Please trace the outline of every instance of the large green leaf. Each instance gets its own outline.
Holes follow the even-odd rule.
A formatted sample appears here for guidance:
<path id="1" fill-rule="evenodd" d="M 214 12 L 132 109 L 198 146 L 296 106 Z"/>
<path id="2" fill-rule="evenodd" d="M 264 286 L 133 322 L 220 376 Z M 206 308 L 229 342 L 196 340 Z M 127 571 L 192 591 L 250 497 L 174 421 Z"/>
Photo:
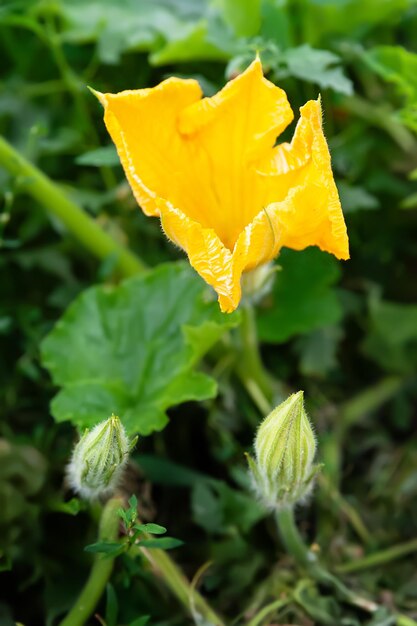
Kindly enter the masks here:
<path id="1" fill-rule="evenodd" d="M 194 371 L 195 364 L 219 338 L 224 331 L 238 323 L 238 315 L 221 315 L 216 302 L 210 301 L 204 282 L 199 279 L 186 263 L 174 263 L 164 265 L 143 275 L 126 280 L 117 287 L 99 286 L 87 290 L 77 298 L 42 344 L 42 358 L 44 366 L 49 370 L 55 384 L 63 388 L 52 401 L 52 413 L 57 421 L 67 420 L 80 427 L 89 427 L 114 412 L 119 415 L 129 433 L 148 434 L 155 430 L 161 430 L 167 423 L 166 408 L 188 400 L 201 400 L 216 395 L 216 385 L 213 379 L 202 373 Z"/>
<path id="2" fill-rule="evenodd" d="M 340 320 L 342 313 L 340 305 L 335 291 L 332 287 L 339 277 L 340 272 L 337 261 L 332 257 L 316 248 L 309 248 L 303 251 L 283 250 L 279 259 L 281 270 L 277 275 L 270 301 L 259 312 L 258 319 L 259 333 L 262 340 L 273 343 L 281 343 L 296 335 L 309 332 L 315 329 L 333 324 Z"/>

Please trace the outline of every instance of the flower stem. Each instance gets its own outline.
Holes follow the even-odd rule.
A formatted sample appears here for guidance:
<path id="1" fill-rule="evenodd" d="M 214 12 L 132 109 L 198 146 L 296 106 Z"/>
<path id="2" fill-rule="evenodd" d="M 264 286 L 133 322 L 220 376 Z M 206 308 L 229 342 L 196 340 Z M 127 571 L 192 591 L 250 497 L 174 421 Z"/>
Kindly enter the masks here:
<path id="1" fill-rule="evenodd" d="M 262 414 L 265 415 L 271 411 L 271 404 L 273 396 L 273 390 L 272 381 L 270 376 L 263 365 L 260 353 L 257 334 L 255 314 L 252 305 L 242 306 L 241 312 L 240 339 L 241 340 L 240 351 L 236 371 L 240 379 L 254 402 Z"/>
<path id="2" fill-rule="evenodd" d="M 104 555 L 97 555 L 89 576 L 75 604 L 66 617 L 60 622 L 59 626 L 83 626 L 93 612 L 104 590 L 112 572 L 114 562 L 114 558 Z M 113 541 L 117 539 L 119 524 L 119 518 L 116 511 L 122 506 L 123 502 L 120 498 L 112 498 L 107 502 L 102 511 L 99 527 L 98 539 L 101 541 Z"/>
<path id="3" fill-rule="evenodd" d="M 218 626 L 224 626 L 224 620 L 220 618 L 183 574 L 181 570 L 164 550 L 141 548 L 137 545 L 132 547 L 130 554 L 142 554 L 147 560 L 155 571 L 163 580 L 180 602 L 193 617 L 196 623 L 203 623 L 207 625 Z"/>
<path id="4" fill-rule="evenodd" d="M 105 259 L 111 255 L 115 255 L 115 266 L 122 275 L 127 277 L 137 274 L 145 269 L 143 262 L 123 245 L 119 244 L 98 225 L 96 221 L 85 213 L 82 208 L 67 198 L 60 188 L 38 169 L 17 152 L 4 138 L 0 137 L 0 165 L 12 175 L 19 177 L 26 192 L 40 202 L 48 212 L 59 218 L 69 231 L 91 252 L 100 259 Z"/>
<path id="5" fill-rule="evenodd" d="M 277 523 L 282 540 L 289 554 L 293 556 L 298 565 L 305 569 L 312 578 L 326 586 L 330 587 L 334 590 L 341 600 L 359 607 L 370 612 L 374 612 L 378 608 L 376 604 L 351 592 L 339 579 L 326 570 L 319 560 L 316 554 L 309 549 L 302 538 L 295 523 L 294 512 L 293 507 L 288 507 L 277 510 L 276 517 Z"/>

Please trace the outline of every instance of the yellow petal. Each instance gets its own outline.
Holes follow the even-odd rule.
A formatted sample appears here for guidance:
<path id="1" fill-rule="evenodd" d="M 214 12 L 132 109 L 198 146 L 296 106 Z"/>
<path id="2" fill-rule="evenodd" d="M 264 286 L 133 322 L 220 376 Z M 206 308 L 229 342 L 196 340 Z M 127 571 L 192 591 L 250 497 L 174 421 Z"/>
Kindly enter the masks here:
<path id="1" fill-rule="evenodd" d="M 279 224 L 273 209 L 262 210 L 244 230 L 240 235 L 232 253 L 227 249 L 212 229 L 206 229 L 167 202 L 159 200 L 162 226 L 167 236 L 180 247 L 187 251 L 190 263 L 200 275 L 218 294 L 221 311 L 229 313 L 236 309 L 241 299 L 241 277 L 243 272 L 251 269 L 272 259 L 277 255 L 281 245 L 281 233 Z"/>
<path id="2" fill-rule="evenodd" d="M 146 215 L 160 215 L 155 201 L 159 197 L 171 198 L 175 203 L 183 200 L 187 203 L 193 203 L 197 199 L 186 186 L 186 165 L 188 157 L 187 147 L 177 129 L 177 119 L 180 112 L 187 106 L 201 98 L 201 90 L 196 80 L 170 78 L 154 88 L 123 92 L 116 94 L 100 94 L 100 100 L 105 108 L 105 124 L 117 148 L 124 170 L 137 200 Z"/>
<path id="3" fill-rule="evenodd" d="M 102 94 L 100 98 L 105 107 L 105 123 L 116 145 L 126 174 L 139 203 L 146 214 L 157 215 L 156 197 L 166 199 L 190 218 L 213 230 L 228 249 L 232 250 L 239 235 L 265 205 L 266 183 L 259 180 L 254 163 L 255 158 L 273 147 L 276 137 L 292 119 L 293 115 L 284 92 L 263 77 L 260 61 L 256 59 L 248 69 L 212 98 L 201 99 L 201 91 L 196 81 L 171 78 L 152 89 L 123 92 L 119 94 Z"/>
<path id="4" fill-rule="evenodd" d="M 314 244 L 340 258 L 348 258 L 348 240 L 337 191 L 332 175 L 329 151 L 322 131 L 320 102 L 310 101 L 304 106 L 292 141 L 274 147 L 277 137 L 292 120 L 293 115 L 284 92 L 263 77 L 260 61 L 256 59 L 245 72 L 229 83 L 215 96 L 201 99 L 201 90 L 196 81 L 171 78 L 154 88 L 111 94 L 96 94 L 105 107 L 105 122 L 118 150 L 123 166 L 136 198 L 146 214 L 160 216 L 163 228 L 169 238 L 186 251 L 194 268 L 217 291 L 222 311 L 232 311 L 238 306 L 241 296 L 240 282 L 242 273 L 274 258 L 283 245 L 298 249 Z"/>
<path id="5" fill-rule="evenodd" d="M 310 101 L 300 109 L 301 116 L 291 143 L 278 145 L 269 161 L 259 165 L 259 173 L 264 173 L 266 177 L 291 179 L 290 191 L 284 201 L 272 205 L 283 232 L 282 241 L 284 246 L 300 250 L 308 246 L 315 245 L 341 259 L 349 259 L 348 237 L 337 189 L 332 174 L 330 156 L 326 140 L 323 133 L 320 101 Z"/>

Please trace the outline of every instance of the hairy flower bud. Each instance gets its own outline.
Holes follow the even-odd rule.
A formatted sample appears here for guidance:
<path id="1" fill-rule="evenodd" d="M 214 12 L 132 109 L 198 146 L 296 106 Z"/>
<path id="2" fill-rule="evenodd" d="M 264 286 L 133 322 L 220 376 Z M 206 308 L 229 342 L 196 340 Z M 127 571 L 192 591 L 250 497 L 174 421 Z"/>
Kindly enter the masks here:
<path id="1" fill-rule="evenodd" d="M 74 490 L 86 499 L 93 499 L 112 492 L 116 487 L 126 463 L 131 445 L 119 417 L 113 416 L 94 427 L 91 431 L 87 430 L 75 447 L 68 468 L 68 475 L 69 481 Z"/>
<path id="2" fill-rule="evenodd" d="M 260 425 L 254 442 L 255 454 L 255 460 L 248 456 L 249 467 L 253 476 L 255 490 L 260 498 L 267 507 L 273 509 L 292 505 L 306 497 L 313 486 L 314 478 L 320 467 L 313 464 L 316 448 L 316 443 L 313 431 L 303 405 L 303 391 L 299 392 L 291 396 L 271 412 Z"/>

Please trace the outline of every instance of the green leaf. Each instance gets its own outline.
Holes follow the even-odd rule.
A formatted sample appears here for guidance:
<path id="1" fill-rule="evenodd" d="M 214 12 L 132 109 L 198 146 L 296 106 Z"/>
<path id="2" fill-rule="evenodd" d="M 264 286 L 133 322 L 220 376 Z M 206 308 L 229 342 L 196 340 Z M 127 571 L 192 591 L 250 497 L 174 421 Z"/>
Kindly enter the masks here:
<path id="1" fill-rule="evenodd" d="M 76 164 L 96 167 L 109 166 L 120 166 L 120 161 L 116 149 L 114 145 L 108 145 L 110 146 L 101 147 L 82 154 L 75 159 Z"/>
<path id="2" fill-rule="evenodd" d="M 336 323 L 341 319 L 342 311 L 336 293 L 332 288 L 339 278 L 340 272 L 337 260 L 316 248 L 311 247 L 303 251 L 283 250 L 279 258 L 281 270 L 277 275 L 270 302 L 266 304 L 264 308 L 259 310 L 258 319 L 258 325 L 260 337 L 264 341 L 272 343 L 281 343 L 296 335 L 306 333 L 319 328 Z"/>
<path id="3" fill-rule="evenodd" d="M 327 50 L 314 49 L 307 44 L 286 50 L 281 57 L 286 66 L 286 73 L 296 78 L 317 84 L 323 89 L 330 88 L 337 92 L 347 95 L 352 95 L 353 91 L 353 85 L 350 79 L 345 76 L 342 68 L 338 66 L 341 62 L 340 57 Z"/>
<path id="4" fill-rule="evenodd" d="M 167 41 L 163 47 L 151 54 L 150 59 L 150 63 L 155 66 L 180 62 L 202 60 L 200 59 L 225 61 L 229 58 L 229 54 L 223 47 L 224 41 L 220 42 L 210 37 L 211 32 L 207 20 L 202 20 L 195 24 L 189 25 L 186 30 L 181 30 L 174 39 Z"/>
<path id="5" fill-rule="evenodd" d="M 379 200 L 362 187 L 351 185 L 345 182 L 338 182 L 338 189 L 344 214 L 353 213 L 362 210 L 374 210 L 379 208 L 380 206 Z"/>
<path id="6" fill-rule="evenodd" d="M 84 551 L 92 553 L 96 553 L 103 554 L 110 556 L 115 556 L 120 554 L 124 552 L 126 548 L 125 545 L 121 544 L 118 542 L 99 542 L 88 545 L 84 549 Z"/>
<path id="7" fill-rule="evenodd" d="M 400 46 L 379 46 L 365 53 L 364 58 L 368 65 L 380 76 L 385 80 L 394 84 L 397 88 L 398 93 L 404 97 L 404 105 L 400 112 L 403 122 L 413 130 L 417 132 L 417 54 L 411 52 Z"/>
<path id="8" fill-rule="evenodd" d="M 173 549 L 180 546 L 184 543 L 180 540 L 170 537 L 165 537 L 158 539 L 143 539 L 137 544 L 141 547 L 156 549 L 168 550 Z"/>
<path id="9" fill-rule="evenodd" d="M 257 35 L 261 24 L 261 0 L 245 0 L 245 3 L 240 0 L 215 0 L 214 6 L 220 9 L 223 19 L 227 25 L 231 27 L 234 33 L 239 37 L 248 37 Z"/>
<path id="10" fill-rule="evenodd" d="M 230 528 L 237 528 L 241 532 L 246 533 L 261 519 L 266 515 L 265 509 L 251 496 L 230 487 L 222 481 L 212 479 L 210 483 L 199 483 L 194 486 L 192 493 L 192 505 L 194 521 L 208 532 L 215 534 L 227 533 Z"/>
<path id="11" fill-rule="evenodd" d="M 342 330 L 337 326 L 329 326 L 321 329 L 318 329 L 307 335 L 299 338 L 295 347 L 300 356 L 299 368 L 301 373 L 306 376 L 313 376 L 324 377 L 333 369 L 337 366 L 337 362 L 336 353 L 340 342 L 343 336 Z"/>
<path id="12" fill-rule="evenodd" d="M 113 586 L 111 583 L 108 583 L 106 587 L 106 607 L 105 622 L 106 626 L 117 626 L 117 619 L 119 608 L 117 596 Z"/>
<path id="13" fill-rule="evenodd" d="M 129 626 L 145 626 L 148 624 L 150 617 L 151 616 L 143 616 L 138 618 L 137 618 L 132 622 L 130 622 Z"/>
<path id="14" fill-rule="evenodd" d="M 52 413 L 57 421 L 69 421 L 81 428 L 90 427 L 112 413 L 118 414 L 129 433 L 148 434 L 165 426 L 168 420 L 166 413 L 167 408 L 185 401 L 205 399 L 216 395 L 216 382 L 205 374 L 192 370 L 197 362 L 225 331 L 239 323 L 239 315 L 223 315 L 216 302 L 210 301 L 205 284 L 186 263 L 172 263 L 127 280 L 115 287 L 99 286 L 87 290 L 77 298 L 42 344 L 42 362 L 50 372 L 55 384 L 64 387 L 52 401 Z"/>
<path id="15" fill-rule="evenodd" d="M 386 370 L 395 373 L 407 373 L 413 371 L 417 366 L 417 304 L 402 304 L 384 301 L 376 294 L 372 294 L 370 300 L 370 309 L 369 332 L 363 344 L 364 352 Z"/>
<path id="16" fill-rule="evenodd" d="M 146 533 L 159 535 L 160 534 L 165 534 L 168 530 L 164 527 L 154 523 L 146 523 L 144 524 L 136 525 L 134 526 L 135 530 L 137 530 Z"/>
<path id="17" fill-rule="evenodd" d="M 97 42 L 98 59 L 104 63 L 116 64 L 124 52 L 135 50 L 152 50 L 166 40 L 170 39 L 175 34 L 182 31 L 187 25 L 196 21 L 202 17 L 206 8 L 206 2 L 201 0 L 197 3 L 187 3 L 177 2 L 167 6 L 163 0 L 142 1 L 132 0 L 89 0 L 88 5 L 82 0 L 66 0 L 65 3 L 60 3 L 59 8 L 61 15 L 64 20 L 64 31 L 62 37 L 64 41 L 84 43 L 93 41 Z"/>

